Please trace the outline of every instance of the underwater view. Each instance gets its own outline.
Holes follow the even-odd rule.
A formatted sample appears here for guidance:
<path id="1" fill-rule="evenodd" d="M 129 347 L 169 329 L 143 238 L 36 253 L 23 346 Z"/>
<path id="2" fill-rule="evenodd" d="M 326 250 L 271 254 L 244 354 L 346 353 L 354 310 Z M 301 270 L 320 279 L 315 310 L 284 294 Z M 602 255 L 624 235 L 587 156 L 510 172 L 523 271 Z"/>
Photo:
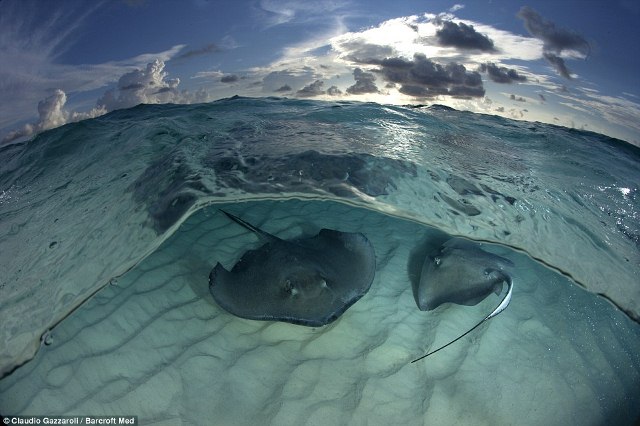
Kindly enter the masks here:
<path id="1" fill-rule="evenodd" d="M 538 14 L 555 10 L 544 2 L 528 6 L 499 1 L 491 5 L 521 29 L 484 22 L 477 5 L 401 3 L 397 9 L 366 13 L 360 3 L 251 2 L 252 33 L 291 39 L 294 31 L 327 29 L 320 16 L 334 16 L 340 24 L 308 46 L 290 45 L 266 68 L 245 64 L 206 76 L 187 69 L 212 55 L 227 64 L 242 62 L 233 55 L 260 42 L 232 35 L 233 25 L 213 44 L 197 48 L 194 40 L 162 54 L 140 53 L 136 61 L 100 62 L 79 37 L 67 52 L 57 44 L 77 33 L 112 44 L 111 35 L 94 35 L 88 26 L 143 16 L 168 17 L 175 5 L 142 1 L 104 2 L 62 18 L 74 1 L 51 3 L 0 1 L 1 56 L 35 64 L 38 42 L 59 53 L 41 63 L 54 93 L 37 103 L 39 118 L 19 116 L 18 96 L 37 95 L 38 79 L 5 75 L 0 152 L 0 413 L 4 424 L 113 424 L 202 425 L 541 425 L 634 425 L 640 421 L 640 133 L 637 76 L 624 95 L 627 104 L 614 100 L 615 89 L 595 100 L 597 74 L 584 74 L 579 63 L 599 54 L 592 39 Z M 194 22 L 242 21 L 227 1 L 217 4 L 220 14 L 203 19 L 215 2 L 189 2 L 181 13 L 193 13 Z M 31 24 L 36 31 L 19 56 L 12 47 Z M 179 91 L 180 78 L 168 79 L 168 71 L 193 80 Z M 63 63 L 68 77 L 53 82 Z M 567 11 L 558 5 L 558 15 L 572 22 Z M 45 43 L 44 34 L 63 34 Z M 121 52 L 143 48 L 133 43 Z M 621 14 L 623 1 L 610 11 Z"/>

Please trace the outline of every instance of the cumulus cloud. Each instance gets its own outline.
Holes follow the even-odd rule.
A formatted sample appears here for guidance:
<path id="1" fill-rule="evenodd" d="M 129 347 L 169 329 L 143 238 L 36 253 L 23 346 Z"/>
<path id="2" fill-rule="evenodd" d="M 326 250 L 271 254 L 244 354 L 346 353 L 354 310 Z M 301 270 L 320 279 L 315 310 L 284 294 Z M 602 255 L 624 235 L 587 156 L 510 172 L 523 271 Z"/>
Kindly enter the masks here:
<path id="1" fill-rule="evenodd" d="M 236 82 L 241 78 L 237 75 L 233 74 L 229 74 L 221 77 L 220 81 L 224 83 L 232 83 Z"/>
<path id="2" fill-rule="evenodd" d="M 523 82 L 527 80 L 526 76 L 520 75 L 517 71 L 513 69 L 509 69 L 505 67 L 500 67 L 493 63 L 487 63 L 480 66 L 480 70 L 487 73 L 488 77 L 493 81 L 497 83 L 506 84 L 510 84 L 516 82 Z"/>
<path id="3" fill-rule="evenodd" d="M 28 137 L 46 130 L 61 126 L 69 122 L 73 122 L 95 117 L 107 112 L 102 108 L 95 108 L 86 113 L 70 112 L 64 109 L 67 99 L 65 92 L 57 88 L 54 93 L 38 103 L 38 110 L 39 118 L 37 122 L 26 124 L 19 129 L 9 133 L 2 139 L 2 143 L 7 143 L 20 138 Z"/>
<path id="4" fill-rule="evenodd" d="M 67 115 L 63 108 L 66 102 L 66 95 L 63 91 L 58 89 L 50 96 L 38 103 L 38 111 L 40 119 L 41 127 L 43 130 L 60 126 L 66 123 Z"/>
<path id="5" fill-rule="evenodd" d="M 367 63 L 384 58 L 393 56 L 397 54 L 391 46 L 371 43 L 359 38 L 338 43 L 338 49 L 349 53 L 344 55 L 344 59 L 358 63 Z"/>
<path id="6" fill-rule="evenodd" d="M 122 75 L 118 81 L 116 88 L 108 90 L 98 101 L 97 105 L 104 108 L 109 111 L 117 109 L 128 108 L 143 103 L 156 103 L 179 102 L 180 94 L 177 90 L 180 80 L 178 79 L 166 79 L 167 74 L 164 70 L 164 62 L 156 59 L 155 61 L 150 63 L 143 69 L 137 69 Z"/>
<path id="7" fill-rule="evenodd" d="M 327 89 L 327 94 L 331 96 L 338 96 L 343 94 L 343 93 L 337 86 L 333 85 Z"/>
<path id="8" fill-rule="evenodd" d="M 292 88 L 287 84 L 285 84 L 278 88 L 279 89 L 274 90 L 274 92 L 288 92 L 292 91 Z"/>
<path id="9" fill-rule="evenodd" d="M 356 68 L 353 73 L 355 84 L 347 88 L 346 92 L 350 94 L 378 93 L 379 91 L 375 83 L 375 75 L 369 72 L 365 72 L 360 68 Z"/>
<path id="10" fill-rule="evenodd" d="M 113 84 L 126 72 L 142 67 L 157 58 L 166 61 L 172 59 L 184 49 L 184 45 L 175 45 L 166 50 L 98 63 L 65 63 L 74 46 L 85 34 L 88 17 L 106 6 L 107 2 L 102 1 L 88 2 L 77 1 L 47 2 L 46 7 L 37 1 L 0 1 L 0 100 L 0 131 L 4 132 L 20 123 L 29 122 L 36 124 L 40 118 L 35 113 L 38 102 L 50 96 L 55 88 L 71 95 L 64 108 L 73 109 L 75 103 L 87 98 L 81 95 L 95 91 L 101 91 Z"/>
<path id="11" fill-rule="evenodd" d="M 167 74 L 164 70 L 164 61 L 157 59 L 142 69 L 137 69 L 123 74 L 119 79 L 116 87 L 108 90 L 99 98 L 94 108 L 87 112 L 73 112 L 65 109 L 67 98 L 66 94 L 62 89 L 57 89 L 49 96 L 38 103 L 38 110 L 39 118 L 37 122 L 26 124 L 21 128 L 11 132 L 3 138 L 2 143 L 6 143 L 21 138 L 30 136 L 68 123 L 96 117 L 117 109 L 128 108 L 143 103 L 155 104 L 162 103 L 184 103 L 205 102 L 211 99 L 209 95 L 204 89 L 194 92 L 178 91 L 179 79 L 167 79 Z"/>
<path id="12" fill-rule="evenodd" d="M 560 55 L 564 52 L 568 52 L 576 56 L 584 58 L 589 55 L 591 48 L 587 40 L 581 35 L 573 31 L 558 27 L 552 22 L 547 20 L 531 8 L 524 5 L 516 15 L 524 21 L 525 27 L 530 34 L 543 42 L 544 58 L 556 69 L 559 74 L 570 80 L 571 75 L 563 59 Z"/>
<path id="13" fill-rule="evenodd" d="M 462 98 L 481 97 L 485 94 L 480 73 L 467 71 L 464 65 L 453 62 L 443 65 L 432 61 L 423 54 L 417 52 L 411 61 L 401 58 L 389 58 L 379 61 L 379 71 L 385 80 L 392 83 L 401 84 L 399 91 L 404 94 L 416 97 L 434 97 L 440 95 L 447 95 Z"/>
<path id="14" fill-rule="evenodd" d="M 462 23 L 456 23 L 449 21 L 441 21 L 442 28 L 436 30 L 436 37 L 440 46 L 453 47 L 463 49 L 475 49 L 487 52 L 492 52 L 496 51 L 493 41 L 488 37 L 476 31 L 473 25 L 469 25 Z"/>
<path id="15" fill-rule="evenodd" d="M 284 86 L 288 86 L 290 91 L 294 87 L 301 87 L 305 85 L 310 81 L 314 81 L 322 77 L 311 68 L 307 67 L 302 67 L 300 68 L 290 68 L 269 72 L 262 80 L 262 87 L 264 92 L 269 93 L 279 91 Z"/>
<path id="16" fill-rule="evenodd" d="M 296 92 L 296 96 L 303 97 L 310 97 L 317 96 L 325 94 L 325 92 L 322 88 L 324 82 L 320 80 L 317 80 L 312 83 L 304 87 Z"/>

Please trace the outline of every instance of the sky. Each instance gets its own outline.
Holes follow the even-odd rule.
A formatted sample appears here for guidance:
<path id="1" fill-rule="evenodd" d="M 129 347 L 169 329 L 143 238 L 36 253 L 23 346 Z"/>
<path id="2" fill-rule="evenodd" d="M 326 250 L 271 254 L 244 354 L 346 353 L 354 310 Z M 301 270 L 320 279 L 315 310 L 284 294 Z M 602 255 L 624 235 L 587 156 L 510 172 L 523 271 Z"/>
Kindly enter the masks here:
<path id="1" fill-rule="evenodd" d="M 640 55 L 636 52 L 640 36 L 640 3 L 636 0 L 532 0 L 525 2 L 506 0 L 440 1 L 338 0 L 101 0 L 0 0 L 0 143 L 16 142 L 48 129 L 142 103 L 188 103 L 207 102 L 235 95 L 258 97 L 273 96 L 327 100 L 371 101 L 386 104 L 443 104 L 459 109 L 523 120 L 543 122 L 606 134 L 640 146 Z"/>

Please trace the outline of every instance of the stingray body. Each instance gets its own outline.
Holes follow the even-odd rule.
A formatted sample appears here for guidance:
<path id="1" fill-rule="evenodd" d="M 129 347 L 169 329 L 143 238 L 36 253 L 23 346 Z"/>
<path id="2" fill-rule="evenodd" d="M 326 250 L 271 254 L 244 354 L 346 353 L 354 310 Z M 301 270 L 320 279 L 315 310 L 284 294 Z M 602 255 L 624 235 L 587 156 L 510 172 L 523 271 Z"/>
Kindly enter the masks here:
<path id="1" fill-rule="evenodd" d="M 482 250 L 478 245 L 464 239 L 454 238 L 444 243 L 437 253 L 427 257 L 423 266 L 419 284 L 414 290 L 414 296 L 420 310 L 432 310 L 444 303 L 454 303 L 464 305 L 475 305 L 488 296 L 491 292 L 500 293 L 506 282 L 508 289 L 503 299 L 492 312 L 467 331 L 448 343 L 412 361 L 414 363 L 447 347 L 470 333 L 484 323 L 506 309 L 512 299 L 513 283 L 507 270 L 514 265 L 510 260 Z"/>
<path id="2" fill-rule="evenodd" d="M 322 326 L 334 321 L 369 290 L 375 274 L 375 255 L 372 245 L 363 234 L 323 229 L 313 237 L 287 241 L 265 232 L 229 213 L 223 212 L 232 220 L 257 234 L 266 243 L 257 249 L 247 251 L 229 272 L 219 262 L 209 274 L 209 289 L 216 302 L 225 310 L 239 317 L 256 320 L 280 321 L 309 326 Z"/>
<path id="3" fill-rule="evenodd" d="M 482 250 L 478 245 L 466 240 L 458 238 L 453 238 L 444 243 L 437 253 L 426 258 L 415 294 L 416 302 L 420 310 L 432 310 L 444 303 L 452 303 L 464 305 L 475 305 L 488 296 L 492 292 L 499 294 L 502 290 L 504 283 L 510 283 L 511 279 L 508 270 L 514 265 L 510 260 Z"/>

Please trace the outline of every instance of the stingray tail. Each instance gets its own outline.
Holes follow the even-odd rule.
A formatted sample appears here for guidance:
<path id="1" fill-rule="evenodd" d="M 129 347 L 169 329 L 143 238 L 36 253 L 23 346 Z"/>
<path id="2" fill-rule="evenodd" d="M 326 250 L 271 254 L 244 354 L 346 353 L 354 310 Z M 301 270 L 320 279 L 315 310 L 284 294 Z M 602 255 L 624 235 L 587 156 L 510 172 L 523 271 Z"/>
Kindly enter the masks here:
<path id="1" fill-rule="evenodd" d="M 505 296 L 501 302 L 492 312 L 470 329 L 458 337 L 446 344 L 410 362 L 414 363 L 427 357 L 449 346 L 467 335 L 476 329 L 480 326 L 485 322 L 494 317 L 507 308 L 512 298 L 512 294 L 513 284 L 510 276 L 507 281 L 508 285 L 508 289 Z"/>
<path id="2" fill-rule="evenodd" d="M 264 231 L 233 215 L 221 209 L 219 210 L 229 218 L 240 225 L 244 227 L 257 234 L 261 237 L 271 240 L 275 239 L 277 240 L 278 238 Z"/>

